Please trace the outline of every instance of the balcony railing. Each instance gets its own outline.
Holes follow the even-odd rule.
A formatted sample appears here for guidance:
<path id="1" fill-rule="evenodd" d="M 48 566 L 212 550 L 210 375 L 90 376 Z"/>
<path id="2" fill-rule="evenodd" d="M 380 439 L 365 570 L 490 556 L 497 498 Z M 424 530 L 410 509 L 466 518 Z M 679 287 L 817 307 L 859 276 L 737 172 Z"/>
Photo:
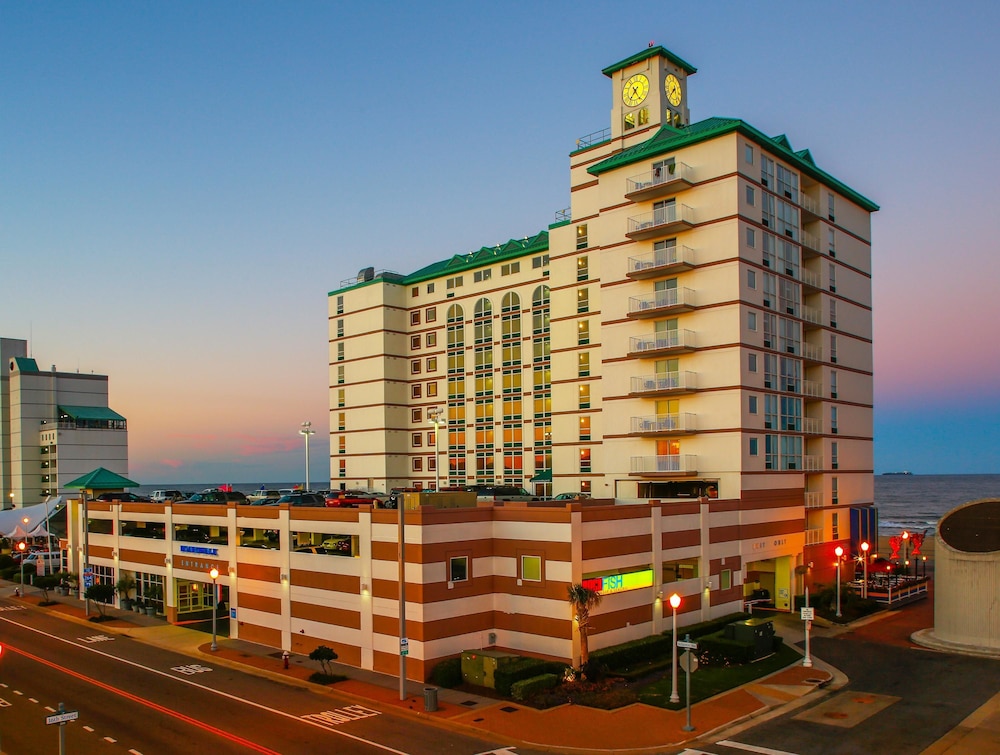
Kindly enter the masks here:
<path id="1" fill-rule="evenodd" d="M 649 253 L 629 258 L 627 273 L 628 277 L 639 278 L 654 275 L 665 269 L 687 270 L 695 266 L 694 250 L 686 246 L 676 245 L 665 249 L 659 249 Z"/>
<path id="2" fill-rule="evenodd" d="M 820 217 L 819 206 L 818 201 L 810 197 L 803 192 L 800 191 L 799 198 L 800 205 L 805 214 L 813 215 L 813 218 L 803 218 L 803 220 L 811 220 Z"/>
<path id="3" fill-rule="evenodd" d="M 800 235 L 800 241 L 803 247 L 819 252 L 820 250 L 820 241 L 818 237 L 806 231 L 802 231 Z"/>
<path id="4" fill-rule="evenodd" d="M 675 371 L 635 377 L 631 377 L 631 384 L 630 393 L 635 394 L 645 394 L 680 393 L 692 391 L 697 389 L 696 373 L 689 371 Z"/>
<path id="5" fill-rule="evenodd" d="M 802 283 L 813 288 L 820 289 L 820 275 L 802 266 L 799 271 L 799 277 Z"/>
<path id="6" fill-rule="evenodd" d="M 611 136 L 611 127 L 593 132 L 576 140 L 576 149 L 583 149 L 610 140 Z"/>
<path id="7" fill-rule="evenodd" d="M 811 324 L 818 325 L 822 325 L 822 316 L 819 309 L 805 305 L 801 305 L 800 310 L 802 319 Z"/>
<path id="8" fill-rule="evenodd" d="M 818 455 L 805 455 L 802 457 L 803 465 L 803 469 L 810 472 L 822 470 L 822 457 Z"/>
<path id="9" fill-rule="evenodd" d="M 805 360 L 816 362 L 821 362 L 823 350 L 821 346 L 816 345 L 806 342 L 801 342 L 802 351 L 802 355 Z"/>
<path id="10" fill-rule="evenodd" d="M 697 456 L 688 454 L 644 456 L 631 457 L 630 462 L 631 474 L 692 474 L 697 472 Z"/>
<path id="11" fill-rule="evenodd" d="M 820 527 L 815 529 L 809 529 L 805 530 L 805 545 L 815 545 L 823 542 L 823 531 Z"/>
<path id="12" fill-rule="evenodd" d="M 805 496 L 804 500 L 805 508 L 809 509 L 820 508 L 823 506 L 822 492 L 812 491 L 806 491 L 804 495 Z"/>
<path id="13" fill-rule="evenodd" d="M 692 168 L 686 164 L 682 163 L 676 163 L 672 165 L 662 166 L 641 174 L 628 178 L 626 185 L 626 196 L 635 199 L 639 199 L 635 195 L 660 195 L 669 193 L 671 189 L 676 190 L 686 188 L 694 182 Z"/>
<path id="14" fill-rule="evenodd" d="M 804 417 L 802 420 L 802 430 L 804 434 L 811 435 L 817 435 L 822 433 L 822 420 L 818 418 Z"/>
<path id="15" fill-rule="evenodd" d="M 695 221 L 694 211 L 687 205 L 671 204 L 665 207 L 658 208 L 652 212 L 628 218 L 627 235 L 633 238 L 646 238 L 691 227 Z"/>
<path id="16" fill-rule="evenodd" d="M 694 290 L 687 288 L 677 288 L 656 291 L 649 295 L 629 298 L 629 307 L 628 314 L 633 317 L 652 316 L 660 314 L 665 310 L 679 310 L 688 311 L 694 308 Z"/>
<path id="17" fill-rule="evenodd" d="M 662 352 L 688 350 L 695 349 L 695 341 L 694 332 L 689 330 L 670 330 L 655 333 L 646 336 L 630 337 L 629 342 L 629 353 L 634 355 L 651 354 Z"/>
<path id="18" fill-rule="evenodd" d="M 635 417 L 631 417 L 631 434 L 668 434 L 675 433 L 680 434 L 696 432 L 696 415 L 691 413 L 670 413 Z"/>
<path id="19" fill-rule="evenodd" d="M 817 398 L 823 398 L 823 386 L 822 382 L 809 380 L 801 380 L 801 394 L 808 397 Z"/>

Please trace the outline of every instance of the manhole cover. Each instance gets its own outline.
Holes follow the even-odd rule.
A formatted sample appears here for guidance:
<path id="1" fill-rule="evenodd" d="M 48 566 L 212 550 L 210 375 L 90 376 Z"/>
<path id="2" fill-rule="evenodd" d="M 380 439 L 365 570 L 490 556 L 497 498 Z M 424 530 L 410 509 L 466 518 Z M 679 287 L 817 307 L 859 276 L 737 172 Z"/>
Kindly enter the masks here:
<path id="1" fill-rule="evenodd" d="M 478 704 L 477 701 L 471 700 L 466 700 L 461 703 L 461 705 L 469 707 L 475 706 Z"/>
<path id="2" fill-rule="evenodd" d="M 825 717 L 835 719 L 843 719 L 848 717 L 848 714 L 843 712 L 837 711 L 832 711 L 824 713 Z"/>
<path id="3" fill-rule="evenodd" d="M 517 712 L 519 709 L 515 707 L 509 706 L 505 706 L 500 708 L 500 710 L 504 712 L 509 713 Z"/>

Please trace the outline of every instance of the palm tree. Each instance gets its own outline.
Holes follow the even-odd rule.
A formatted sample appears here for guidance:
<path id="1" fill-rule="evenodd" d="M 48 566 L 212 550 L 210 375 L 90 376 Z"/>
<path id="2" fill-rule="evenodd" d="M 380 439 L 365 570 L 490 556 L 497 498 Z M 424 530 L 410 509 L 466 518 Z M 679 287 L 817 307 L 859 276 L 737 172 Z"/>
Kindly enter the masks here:
<path id="1" fill-rule="evenodd" d="M 588 638 L 590 611 L 600 604 L 602 596 L 599 592 L 579 584 L 573 584 L 568 587 L 568 600 L 574 609 L 580 635 L 580 653 L 581 667 L 586 666 L 589 661 L 589 651 Z"/>

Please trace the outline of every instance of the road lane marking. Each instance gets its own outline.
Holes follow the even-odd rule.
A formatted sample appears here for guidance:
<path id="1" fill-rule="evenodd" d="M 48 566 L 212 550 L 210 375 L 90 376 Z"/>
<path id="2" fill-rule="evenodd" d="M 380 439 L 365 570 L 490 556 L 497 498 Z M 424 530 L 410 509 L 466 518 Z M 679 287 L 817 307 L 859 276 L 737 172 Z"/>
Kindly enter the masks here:
<path id="1" fill-rule="evenodd" d="M 88 732 L 90 733 L 94 733 L 95 729 L 94 728 L 87 725 L 84 725 L 82 728 Z"/>
<path id="2" fill-rule="evenodd" d="M 183 666 L 171 667 L 172 670 L 182 674 L 189 675 L 213 671 L 213 669 L 199 664 L 191 664 Z"/>
<path id="3" fill-rule="evenodd" d="M 302 716 L 302 718 L 310 721 L 316 721 L 325 724 L 337 725 L 374 716 L 381 715 L 380 711 L 373 710 L 361 705 L 353 705 L 338 709 L 329 710 L 314 714 L 307 714 Z"/>
<path id="4" fill-rule="evenodd" d="M 716 743 L 731 748 L 743 750 L 761 755 L 795 755 L 797 754 L 775 749 L 740 743 L 728 740 L 723 740 Z"/>
<path id="5" fill-rule="evenodd" d="M 0 699 L 0 707 L 10 707 L 12 704 L 8 701 L 1 698 Z"/>
<path id="6" fill-rule="evenodd" d="M 37 699 L 30 697 L 29 696 L 28 700 L 33 703 L 38 704 L 39 702 Z"/>
<path id="7" fill-rule="evenodd" d="M 285 718 L 312 726 L 395 755 L 410 755 L 405 751 L 337 729 L 332 729 L 316 722 L 304 719 L 300 716 L 281 710 L 217 689 L 201 684 L 189 678 L 180 677 L 152 667 L 102 651 L 95 647 L 79 644 L 73 641 L 5 617 L 0 617 L 0 621 L 6 622 L 48 638 L 112 660 L 201 690 Z M 113 688 L 95 680 L 88 680 L 117 694 L 133 698 L 138 702 L 156 708 L 169 715 L 182 716 L 182 715 L 154 703 Z M 225 732 L 193 719 L 188 719 L 192 724 L 215 730 L 223 736 L 230 736 Z M 34 658 L 40 662 L 54 666 L 51 662 L 31 655 L 10 646 L 11 651 Z M 66 673 L 77 674 L 67 668 Z"/>
<path id="8" fill-rule="evenodd" d="M 88 637 L 82 638 L 78 638 L 79 641 L 85 643 L 90 643 L 107 642 L 112 641 L 116 638 L 105 635 L 96 635 Z"/>

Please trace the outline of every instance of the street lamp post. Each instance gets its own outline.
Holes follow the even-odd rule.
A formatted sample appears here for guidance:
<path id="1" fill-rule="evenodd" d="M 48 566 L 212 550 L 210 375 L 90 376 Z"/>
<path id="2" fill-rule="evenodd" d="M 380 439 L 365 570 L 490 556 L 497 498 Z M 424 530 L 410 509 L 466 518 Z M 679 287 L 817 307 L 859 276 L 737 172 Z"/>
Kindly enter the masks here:
<path id="1" fill-rule="evenodd" d="M 441 407 L 432 407 L 428 412 L 428 416 L 435 428 L 435 492 L 440 492 L 440 453 L 439 449 L 440 443 L 440 428 L 441 416 L 444 411 Z"/>
<path id="2" fill-rule="evenodd" d="M 836 573 L 836 617 L 842 617 L 841 606 L 841 561 L 844 551 L 842 547 L 838 545 L 835 549 L 835 555 L 837 556 Z"/>
<path id="3" fill-rule="evenodd" d="M 904 555 L 904 560 L 905 570 L 904 575 L 908 577 L 909 575 L 908 545 L 910 536 L 908 531 L 904 530 L 901 537 L 903 541 Z"/>
<path id="4" fill-rule="evenodd" d="M 671 692 L 669 700 L 672 703 L 679 703 L 678 683 L 677 634 L 677 610 L 681 602 L 680 596 L 676 593 L 670 596 L 669 601 L 672 611 L 672 663 Z"/>
<path id="5" fill-rule="evenodd" d="M 219 576 L 219 572 L 217 568 L 213 567 L 209 573 L 213 583 L 212 610 L 212 639 L 211 650 L 216 652 L 218 648 L 217 639 L 217 611 L 218 595 L 217 580 Z"/>
<path id="6" fill-rule="evenodd" d="M 302 423 L 299 434 L 304 436 L 305 440 L 305 491 L 308 492 L 310 488 L 310 471 L 309 442 L 310 436 L 317 431 L 311 429 L 311 422 L 306 421 Z"/>
<path id="7" fill-rule="evenodd" d="M 26 547 L 26 543 L 23 540 L 18 543 L 17 548 L 21 554 L 20 563 L 20 593 L 23 598 L 24 594 L 24 564 Z"/>
<path id="8" fill-rule="evenodd" d="M 870 547 L 869 543 L 867 541 L 863 541 L 860 546 L 862 551 L 863 569 L 863 575 L 862 598 L 867 600 L 868 582 L 868 551 Z"/>

